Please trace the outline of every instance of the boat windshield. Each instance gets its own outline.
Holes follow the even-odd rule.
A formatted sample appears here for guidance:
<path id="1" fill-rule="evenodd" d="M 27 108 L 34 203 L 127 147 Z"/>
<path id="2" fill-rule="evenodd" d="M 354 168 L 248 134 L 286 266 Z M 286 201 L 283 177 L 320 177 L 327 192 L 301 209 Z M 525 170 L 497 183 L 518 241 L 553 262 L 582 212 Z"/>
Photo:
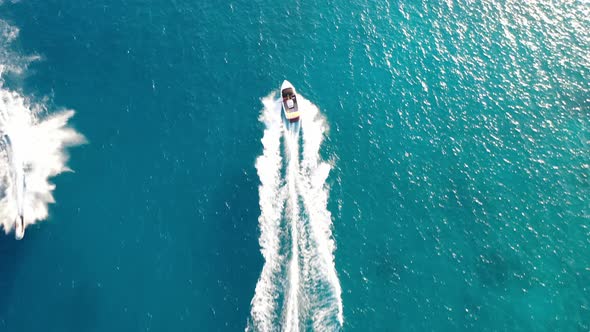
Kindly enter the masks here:
<path id="1" fill-rule="evenodd" d="M 292 96 L 294 96 L 294 92 L 292 88 L 287 88 L 283 90 L 282 91 L 282 98 L 285 99 L 291 99 Z"/>

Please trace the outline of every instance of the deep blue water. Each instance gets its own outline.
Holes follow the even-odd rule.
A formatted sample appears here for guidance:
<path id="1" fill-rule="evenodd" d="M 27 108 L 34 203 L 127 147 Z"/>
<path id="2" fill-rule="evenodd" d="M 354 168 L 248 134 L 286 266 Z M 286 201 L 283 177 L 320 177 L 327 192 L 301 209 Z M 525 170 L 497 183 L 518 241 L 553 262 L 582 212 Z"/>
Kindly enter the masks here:
<path id="1" fill-rule="evenodd" d="M 321 153 L 333 162 L 328 206 L 333 218 L 336 269 L 343 289 L 344 331 L 590 331 L 590 61 L 590 8 L 585 2 L 523 3 L 448 1 L 269 2 L 265 1 L 33 1 L 1 4 L 0 18 L 21 30 L 17 39 L 0 52 L 4 58 L 40 55 L 23 73 L 6 78 L 6 88 L 16 89 L 33 100 L 44 100 L 49 110 L 65 107 L 77 110 L 72 125 L 87 137 L 88 144 L 72 149 L 69 165 L 75 172 L 56 177 L 56 204 L 51 205 L 49 220 L 29 229 L 24 240 L 16 243 L 10 235 L 0 237 L 0 331 L 231 331 L 244 330 L 263 261 L 258 241 L 259 181 L 254 164 L 261 150 L 260 100 L 288 78 L 304 96 L 320 108 L 330 127 Z"/>

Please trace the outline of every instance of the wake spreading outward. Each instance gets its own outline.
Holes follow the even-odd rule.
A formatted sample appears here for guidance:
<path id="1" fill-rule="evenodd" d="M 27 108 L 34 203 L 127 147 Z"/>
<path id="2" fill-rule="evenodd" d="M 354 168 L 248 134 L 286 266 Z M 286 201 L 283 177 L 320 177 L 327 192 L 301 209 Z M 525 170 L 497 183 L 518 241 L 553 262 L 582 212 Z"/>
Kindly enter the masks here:
<path id="1" fill-rule="evenodd" d="M 331 231 L 331 215 L 327 208 L 329 191 L 326 182 L 331 166 L 320 157 L 319 150 L 325 133 L 326 123 L 316 106 L 299 95 L 297 101 L 301 119 L 296 124 L 283 121 L 280 103 L 273 94 L 262 100 L 264 107 L 259 120 L 266 126 L 262 140 L 263 152 L 255 163 L 261 183 L 259 190 L 261 214 L 259 218 L 261 252 L 265 261 L 251 304 L 251 314 L 246 331 L 301 331 L 305 330 L 336 331 L 341 329 L 343 322 L 341 291 L 340 283 L 335 269 L 333 253 L 334 247 Z"/>
<path id="2" fill-rule="evenodd" d="M 49 182 L 49 178 L 69 169 L 65 165 L 67 161 L 66 147 L 82 143 L 85 139 L 74 130 L 66 126 L 68 119 L 72 117 L 74 112 L 70 110 L 60 112 L 41 118 L 42 106 L 30 104 L 24 97 L 17 93 L 6 89 L 0 83 L 0 225 L 7 234 L 14 229 L 16 239 L 22 239 L 27 226 L 48 217 L 48 204 L 54 202 L 52 192 L 55 186 Z"/>

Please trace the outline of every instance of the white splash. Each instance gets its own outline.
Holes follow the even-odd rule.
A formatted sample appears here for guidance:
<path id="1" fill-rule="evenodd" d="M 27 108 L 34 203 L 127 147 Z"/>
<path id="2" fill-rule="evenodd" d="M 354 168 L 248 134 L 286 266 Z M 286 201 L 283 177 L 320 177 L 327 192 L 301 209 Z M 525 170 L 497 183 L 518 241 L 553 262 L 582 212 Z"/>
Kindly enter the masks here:
<path id="1" fill-rule="evenodd" d="M 22 239 L 26 226 L 45 219 L 48 215 L 48 204 L 54 202 L 52 192 L 56 185 L 49 182 L 49 178 L 69 170 L 66 165 L 68 157 L 64 148 L 85 142 L 83 136 L 67 126 L 67 122 L 75 113 L 71 110 L 66 110 L 42 117 L 43 105 L 36 105 L 31 103 L 19 93 L 5 89 L 0 82 L 0 137 L 4 137 L 0 160 L 0 189 L 0 225 L 8 233 L 18 225 L 15 236 Z M 22 230 L 20 223 L 21 217 L 23 217 Z"/>
<path id="2" fill-rule="evenodd" d="M 29 64 L 40 59 L 39 55 L 29 55 L 25 56 L 13 51 L 10 46 L 18 36 L 20 32 L 18 28 L 0 19 L 0 73 L 11 72 L 18 74 L 20 74 L 27 68 Z"/>
<path id="3" fill-rule="evenodd" d="M 315 281 L 316 288 L 311 290 L 310 298 L 312 318 L 314 330 L 329 330 L 333 331 L 339 329 L 343 323 L 343 307 L 341 297 L 341 286 L 336 272 L 333 253 L 335 249 L 331 228 L 332 224 L 331 215 L 327 208 L 329 189 L 326 183 L 331 167 L 328 163 L 321 159 L 319 152 L 327 127 L 325 119 L 321 115 L 318 108 L 306 99 L 301 98 L 300 107 L 305 110 L 305 115 L 301 119 L 301 123 L 303 135 L 303 160 L 301 164 L 301 177 L 299 183 L 299 189 L 308 219 L 308 235 L 309 247 L 313 249 L 310 254 L 310 278 Z M 333 319 L 337 317 L 337 324 Z"/>
<path id="4" fill-rule="evenodd" d="M 276 311 L 279 276 L 282 260 L 279 250 L 281 233 L 280 225 L 285 199 L 281 191 L 281 175 L 282 159 L 280 151 L 280 141 L 283 129 L 279 103 L 275 99 L 273 94 L 262 100 L 264 107 L 259 119 L 265 126 L 264 134 L 261 141 L 263 145 L 263 152 L 256 162 L 256 167 L 261 183 L 259 190 L 261 214 L 259 218 L 261 252 L 265 260 L 262 272 L 259 279 L 251 305 L 252 328 L 262 331 L 273 331 L 273 323 L 277 318 Z"/>
<path id="5" fill-rule="evenodd" d="M 327 128 L 325 119 L 321 117 L 318 108 L 299 94 L 298 100 L 301 117 L 300 124 L 284 126 L 279 101 L 274 100 L 272 95 L 263 99 L 264 108 L 260 120 L 266 125 L 262 141 L 264 149 L 263 153 L 257 160 L 256 165 L 261 182 L 259 189 L 261 213 L 259 220 L 261 232 L 260 242 L 265 262 L 252 302 L 251 317 L 246 331 L 299 331 L 311 329 L 318 331 L 336 331 L 342 329 L 343 319 L 340 283 L 336 272 L 333 253 L 335 248 L 331 230 L 332 222 L 327 206 L 329 191 L 326 181 L 332 167 L 320 157 L 319 151 Z M 282 179 L 281 136 L 285 142 L 286 170 Z"/>

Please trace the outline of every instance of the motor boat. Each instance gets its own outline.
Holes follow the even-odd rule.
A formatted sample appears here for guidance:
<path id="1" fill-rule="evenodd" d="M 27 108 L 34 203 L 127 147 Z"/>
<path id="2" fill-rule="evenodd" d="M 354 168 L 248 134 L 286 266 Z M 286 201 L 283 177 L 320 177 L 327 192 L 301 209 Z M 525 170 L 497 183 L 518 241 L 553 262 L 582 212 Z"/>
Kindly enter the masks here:
<path id="1" fill-rule="evenodd" d="M 24 167 L 15 156 L 11 141 L 9 136 L 5 134 L 2 134 L 0 140 L 0 145 L 5 152 L 10 169 L 13 194 L 16 201 L 18 215 L 15 221 L 15 236 L 18 241 L 23 238 L 25 233 L 24 206 L 24 198 L 26 187 Z"/>
<path id="2" fill-rule="evenodd" d="M 286 80 L 281 85 L 280 93 L 282 98 L 282 108 L 286 119 L 291 123 L 298 122 L 300 116 L 297 102 L 296 91 L 292 84 Z"/>

